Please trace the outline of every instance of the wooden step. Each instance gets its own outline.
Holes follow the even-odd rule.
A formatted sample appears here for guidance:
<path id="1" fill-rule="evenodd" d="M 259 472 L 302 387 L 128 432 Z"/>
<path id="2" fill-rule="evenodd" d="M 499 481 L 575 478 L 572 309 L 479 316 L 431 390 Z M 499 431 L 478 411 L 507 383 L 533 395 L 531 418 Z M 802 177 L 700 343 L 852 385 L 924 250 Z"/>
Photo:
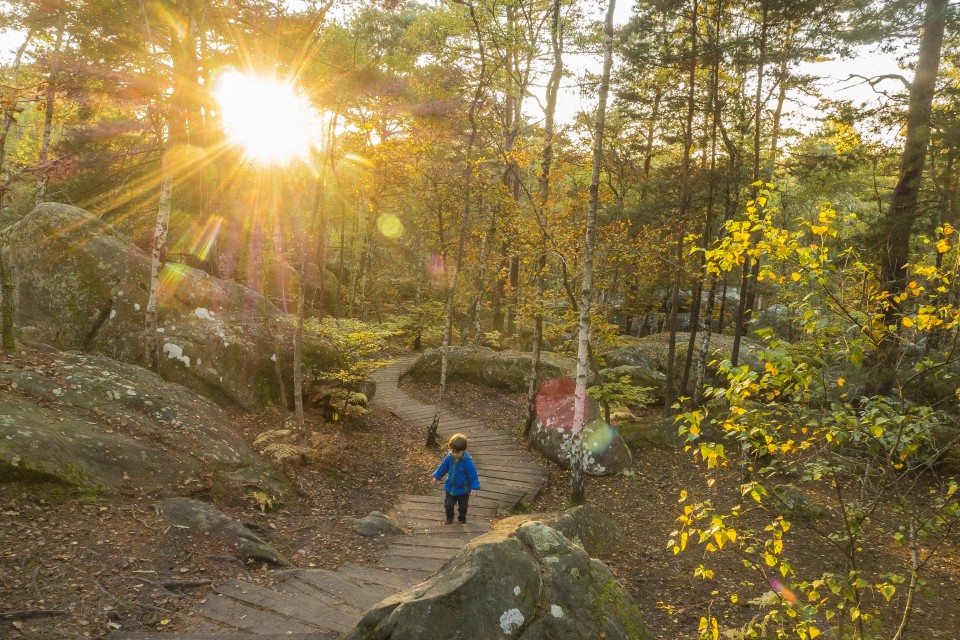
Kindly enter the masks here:
<path id="1" fill-rule="evenodd" d="M 363 612 L 345 603 L 339 605 L 327 603 L 303 593 L 284 593 L 242 581 L 235 581 L 218 587 L 217 592 L 234 600 L 256 607 L 252 612 L 256 616 L 269 612 L 310 625 L 319 630 L 347 631 L 357 624 Z M 212 598 L 207 601 L 222 601 L 226 598 Z M 267 631 L 275 632 L 281 628 L 275 627 Z M 205 606 L 201 613 L 208 616 Z M 291 631 L 283 627 L 283 631 Z M 231 622 L 218 619 L 221 622 Z"/>
<path id="2" fill-rule="evenodd" d="M 380 585 L 367 584 L 361 585 L 354 581 L 347 575 L 323 569 L 310 569 L 296 573 L 295 578 L 306 583 L 319 590 L 335 596 L 341 600 L 365 611 L 396 591 L 392 589 L 386 589 Z"/>
<path id="3" fill-rule="evenodd" d="M 295 633 L 307 633 L 315 631 L 328 631 L 335 630 L 330 627 L 319 629 L 284 616 L 247 606 L 229 598 L 221 596 L 208 597 L 200 610 L 202 616 L 221 623 L 230 628 L 258 634 Z"/>
<path id="4" fill-rule="evenodd" d="M 393 556 L 401 556 L 415 558 L 448 559 L 455 555 L 460 549 L 455 549 L 425 546 L 394 546 L 390 548 L 388 553 Z"/>
<path id="5" fill-rule="evenodd" d="M 337 571 L 360 580 L 400 590 L 405 589 L 421 582 L 423 578 L 431 575 L 426 572 L 396 571 L 389 571 L 379 568 L 348 564 L 341 567 Z"/>
<path id="6" fill-rule="evenodd" d="M 427 570 L 434 574 L 447 560 L 443 559 L 435 559 L 413 558 L 398 556 L 386 556 L 381 559 L 380 566 L 395 569 L 408 569 Z"/>

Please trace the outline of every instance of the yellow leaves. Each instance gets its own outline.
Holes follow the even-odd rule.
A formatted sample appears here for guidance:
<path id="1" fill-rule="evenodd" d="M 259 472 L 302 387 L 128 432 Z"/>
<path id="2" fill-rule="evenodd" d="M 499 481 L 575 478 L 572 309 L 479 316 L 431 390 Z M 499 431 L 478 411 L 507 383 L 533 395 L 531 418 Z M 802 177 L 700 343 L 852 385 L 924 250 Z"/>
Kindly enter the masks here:
<path id="1" fill-rule="evenodd" d="M 765 370 L 772 376 L 777 376 L 779 372 L 774 365 L 770 362 L 765 362 Z"/>
<path id="2" fill-rule="evenodd" d="M 680 491 L 680 496 L 678 502 L 682 503 L 686 501 L 688 497 L 688 491 L 684 489 Z"/>
<path id="3" fill-rule="evenodd" d="M 914 322 L 913 322 L 910 317 L 904 316 L 901 321 L 904 327 L 909 328 L 914 326 Z"/>
<path id="4" fill-rule="evenodd" d="M 701 617 L 698 630 L 699 630 L 701 640 L 718 640 L 719 636 L 719 630 L 718 621 L 715 617 L 711 616 L 709 618 L 705 617 Z"/>
<path id="5" fill-rule="evenodd" d="M 941 239 L 937 241 L 936 245 L 937 252 L 941 254 L 945 253 L 950 250 L 951 246 L 949 242 L 945 238 L 941 238 Z"/>
<path id="6" fill-rule="evenodd" d="M 768 566 L 773 567 L 777 564 L 778 560 L 774 555 L 768 552 L 765 552 L 764 557 L 765 562 Z"/>
<path id="7" fill-rule="evenodd" d="M 838 378 L 837 380 L 837 384 L 839 387 L 843 387 L 845 384 L 845 379 L 843 378 Z"/>
<path id="8" fill-rule="evenodd" d="M 883 583 L 885 584 L 876 585 L 882 595 L 883 595 L 888 603 L 894 594 L 897 588 L 892 584 L 888 583 Z"/>
<path id="9" fill-rule="evenodd" d="M 801 274 L 797 273 L 798 272 L 793 272 L 791 276 L 791 277 L 794 282 L 798 282 L 802 278 Z"/>
<path id="10" fill-rule="evenodd" d="M 828 227 L 823 225 L 811 225 L 811 231 L 813 234 L 822 236 L 827 233 Z"/>

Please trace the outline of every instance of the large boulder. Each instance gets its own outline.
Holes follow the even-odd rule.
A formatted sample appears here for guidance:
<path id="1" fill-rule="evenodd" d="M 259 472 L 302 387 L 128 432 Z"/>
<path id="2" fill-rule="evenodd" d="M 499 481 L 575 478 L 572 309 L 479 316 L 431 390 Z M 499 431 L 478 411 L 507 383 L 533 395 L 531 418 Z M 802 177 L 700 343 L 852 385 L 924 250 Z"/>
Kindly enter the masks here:
<path id="1" fill-rule="evenodd" d="M 144 341 L 145 312 L 150 291 L 150 258 L 104 222 L 84 210 L 64 204 L 44 203 L 6 230 L 8 262 L 16 281 L 16 324 L 24 338 L 61 349 L 83 351 L 134 364 L 145 364 Z M 178 382 L 219 401 L 230 401 L 250 410 L 260 408 L 277 395 L 276 362 L 288 380 L 287 389 L 292 389 L 292 346 L 293 322 L 267 299 L 242 285 L 214 278 L 203 271 L 169 262 L 162 272 L 163 285 L 158 303 L 158 325 L 160 352 L 159 374 L 167 380 Z M 309 338 L 304 341 L 304 360 L 308 367 L 327 367 L 336 360 L 332 351 Z"/>
<path id="2" fill-rule="evenodd" d="M 626 344 L 601 355 L 606 367 L 611 370 L 620 367 L 634 367 L 648 370 L 652 375 L 659 374 L 665 376 L 667 369 L 669 333 L 664 332 L 637 338 L 621 336 L 620 341 Z M 720 359 L 729 359 L 732 354 L 733 336 L 723 334 L 711 333 L 708 363 Z M 688 342 L 690 334 L 686 332 L 677 332 L 674 368 L 674 376 L 675 384 L 679 384 L 682 380 Z M 759 360 L 752 353 L 759 346 L 749 340 L 741 340 L 739 362 L 755 369 L 762 370 Z M 708 365 L 708 376 L 716 383 L 716 368 Z"/>
<path id="3" fill-rule="evenodd" d="M 539 390 L 535 405 L 536 417 L 529 436 L 530 446 L 552 461 L 565 468 L 570 468 L 575 443 L 573 435 L 575 400 L 575 382 L 569 378 L 558 378 L 544 383 Z M 584 472 L 590 475 L 615 475 L 629 472 L 632 464 L 631 453 L 616 429 L 600 418 L 596 401 L 588 397 L 586 416 L 581 435 L 581 453 Z"/>
<path id="4" fill-rule="evenodd" d="M 168 493 L 180 487 L 194 489 L 211 486 L 242 491 L 257 489 L 278 498 L 285 493 L 286 483 L 282 474 L 266 463 L 230 428 L 231 419 L 220 407 L 180 385 L 169 383 L 143 368 L 98 357 L 64 353 L 57 356 L 33 356 L 30 364 L 8 358 L 0 364 L 0 481 L 53 481 L 87 491 Z"/>
<path id="5" fill-rule="evenodd" d="M 446 351 L 448 359 L 447 380 L 459 380 L 514 391 L 527 390 L 532 361 L 530 353 L 514 351 L 496 351 L 487 347 L 467 346 L 452 346 L 425 350 L 404 376 L 415 380 L 434 381 L 439 380 L 442 351 Z M 540 382 L 569 375 L 574 371 L 575 364 L 569 359 L 550 352 L 542 352 L 538 375 Z"/>
<path id="6" fill-rule="evenodd" d="M 589 505 L 581 505 L 559 513 L 543 514 L 525 514 L 513 516 L 497 521 L 494 525 L 494 529 L 500 531 L 510 531 L 527 522 L 540 522 L 557 531 L 573 543 L 583 548 L 592 556 L 614 550 L 623 542 L 621 533 L 613 520 L 597 509 Z"/>
<path id="7" fill-rule="evenodd" d="M 270 544 L 255 534 L 246 527 L 218 510 L 210 504 L 198 500 L 182 497 L 166 499 L 160 507 L 170 523 L 179 530 L 216 537 L 234 549 L 240 557 L 246 560 L 257 560 L 284 567 L 292 566 L 290 562 Z"/>
<path id="8" fill-rule="evenodd" d="M 427 581 L 387 598 L 368 611 L 359 624 L 347 635 L 345 640 L 488 640 L 498 638 L 517 638 L 521 640 L 546 640 L 556 638 L 594 638 L 644 640 L 650 636 L 637 605 L 604 564 L 591 558 L 580 546 L 573 544 L 557 531 L 539 522 L 525 522 L 515 529 L 496 531 L 473 540 Z"/>

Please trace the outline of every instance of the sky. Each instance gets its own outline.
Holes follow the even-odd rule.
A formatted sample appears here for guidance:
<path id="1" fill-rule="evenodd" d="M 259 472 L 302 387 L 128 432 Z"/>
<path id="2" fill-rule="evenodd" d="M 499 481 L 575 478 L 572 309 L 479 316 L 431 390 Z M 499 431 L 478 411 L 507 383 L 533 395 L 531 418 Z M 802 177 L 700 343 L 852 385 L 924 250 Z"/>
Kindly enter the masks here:
<path id="1" fill-rule="evenodd" d="M 824 94 L 837 99 L 849 100 L 858 105 L 878 103 L 878 97 L 867 84 L 845 81 L 851 74 L 876 75 L 891 73 L 900 73 L 895 60 L 891 54 L 882 54 L 863 49 L 855 58 L 848 60 L 837 60 L 803 65 L 799 70 L 821 77 L 821 88 Z M 580 111 L 593 111 L 596 107 L 595 96 L 581 96 L 576 88 L 576 79 L 586 68 L 598 74 L 602 67 L 602 58 L 582 55 L 566 55 L 564 63 L 572 77 L 566 78 L 562 85 L 556 115 L 559 124 L 571 123 Z M 809 100 L 793 95 L 794 101 L 786 107 L 791 113 L 787 114 L 788 123 L 805 128 L 816 126 L 810 117 L 817 115 L 817 105 Z M 16 49 L 22 42 L 23 34 L 16 32 L 0 32 L 0 61 L 12 61 Z M 636 0 L 618 0 L 615 7 L 615 24 L 621 25 L 627 22 L 632 14 Z M 583 2 L 584 12 L 598 20 L 604 19 L 607 5 L 603 0 L 587 0 Z M 529 100 L 526 107 L 528 113 L 535 118 L 540 108 L 535 100 Z M 897 81 L 890 80 L 883 86 L 889 90 L 898 90 Z M 292 5 L 300 0 L 290 0 Z"/>

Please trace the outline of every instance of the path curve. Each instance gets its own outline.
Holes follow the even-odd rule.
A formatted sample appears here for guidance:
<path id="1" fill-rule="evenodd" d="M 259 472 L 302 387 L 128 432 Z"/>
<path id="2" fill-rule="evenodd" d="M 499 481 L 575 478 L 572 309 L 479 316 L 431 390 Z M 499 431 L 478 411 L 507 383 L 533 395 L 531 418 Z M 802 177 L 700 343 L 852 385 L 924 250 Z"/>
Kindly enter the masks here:
<path id="1" fill-rule="evenodd" d="M 376 566 L 345 565 L 334 571 L 322 569 L 293 569 L 276 573 L 283 578 L 272 589 L 237 579 L 218 587 L 197 612 L 206 622 L 193 634 L 113 634 L 111 638 L 135 640 L 280 640 L 323 640 L 339 638 L 359 622 L 364 612 L 382 599 L 428 578 L 471 539 L 490 531 L 492 519 L 502 517 L 520 502 L 531 502 L 546 484 L 548 470 L 517 444 L 514 437 L 474 419 L 459 417 L 445 410 L 441 412 L 438 434 L 442 442 L 458 431 L 470 436 L 469 449 L 478 469 L 482 487 L 477 497 L 471 498 L 467 524 L 443 525 L 443 486 L 438 486 L 425 495 L 404 495 L 391 512 L 408 530 L 410 535 L 396 536 Z M 413 429 L 426 433 L 435 413 L 435 405 L 422 404 L 397 387 L 401 376 L 417 359 L 411 356 L 399 360 L 373 374 L 378 387 L 372 403 L 383 406 Z"/>

